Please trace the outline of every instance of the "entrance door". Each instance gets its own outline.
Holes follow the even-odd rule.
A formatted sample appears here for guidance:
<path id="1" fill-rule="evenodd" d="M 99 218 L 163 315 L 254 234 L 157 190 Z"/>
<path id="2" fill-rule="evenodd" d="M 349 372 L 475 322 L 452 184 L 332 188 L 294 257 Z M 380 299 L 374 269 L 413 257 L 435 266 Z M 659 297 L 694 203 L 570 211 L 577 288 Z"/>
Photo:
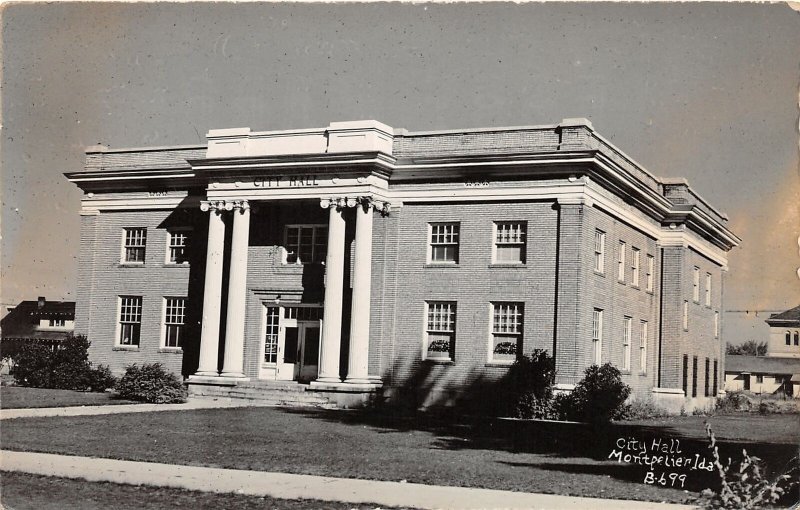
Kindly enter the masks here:
<path id="1" fill-rule="evenodd" d="M 320 342 L 320 327 L 318 322 L 313 323 L 300 323 L 299 327 L 300 337 L 300 352 L 298 368 L 297 380 L 305 382 L 315 380 L 318 374 L 318 365 Z"/>
<path id="2" fill-rule="evenodd" d="M 281 328 L 281 333 L 279 337 L 277 370 L 276 379 L 281 380 L 295 380 L 306 382 L 316 379 L 318 374 L 318 365 L 320 342 L 320 326 L 319 321 L 296 321 L 290 320 L 290 325 Z"/>

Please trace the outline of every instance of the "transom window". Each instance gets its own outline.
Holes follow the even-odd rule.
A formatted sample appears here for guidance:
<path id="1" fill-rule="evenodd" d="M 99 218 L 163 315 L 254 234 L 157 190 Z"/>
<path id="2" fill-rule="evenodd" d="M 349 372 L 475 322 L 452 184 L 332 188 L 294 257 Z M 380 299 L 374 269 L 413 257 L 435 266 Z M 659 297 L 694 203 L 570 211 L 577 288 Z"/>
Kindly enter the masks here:
<path id="1" fill-rule="evenodd" d="M 495 222 L 495 257 L 494 262 L 499 263 L 513 263 L 524 264 L 526 253 L 526 235 L 527 225 L 523 222 Z"/>
<path id="2" fill-rule="evenodd" d="M 623 370 L 630 371 L 631 351 L 631 346 L 632 322 L 632 318 L 626 316 L 623 320 Z"/>
<path id="3" fill-rule="evenodd" d="M 429 225 L 430 233 L 430 262 L 439 263 L 458 263 L 460 225 L 457 223 L 432 223 Z"/>
<path id="4" fill-rule="evenodd" d="M 145 259 L 146 236 L 147 232 L 146 228 L 124 228 L 124 245 L 123 262 L 130 263 L 144 263 Z"/>
<path id="5" fill-rule="evenodd" d="M 594 364 L 599 365 L 601 364 L 602 354 L 602 341 L 603 319 L 603 310 L 601 309 L 595 308 L 593 312 L 592 334 L 594 357 Z"/>
<path id="6" fill-rule="evenodd" d="M 427 302 L 426 332 L 425 358 L 437 360 L 452 360 L 455 346 L 456 308 L 456 302 Z"/>
<path id="7" fill-rule="evenodd" d="M 523 304 L 511 302 L 493 303 L 492 338 L 492 344 L 491 361 L 500 361 L 513 362 L 521 351 L 522 345 L 523 323 Z"/>
<path id="8" fill-rule="evenodd" d="M 323 308 L 316 306 L 312 307 L 306 306 L 289 306 L 284 309 L 284 317 L 288 319 L 295 319 L 301 321 L 313 321 L 320 320 L 322 317 Z"/>
<path id="9" fill-rule="evenodd" d="M 600 273 L 604 273 L 604 267 L 605 237 L 605 232 L 600 230 L 596 230 L 594 240 L 594 259 L 595 265 L 594 270 Z"/>
<path id="10" fill-rule="evenodd" d="M 142 311 L 142 296 L 120 296 L 120 312 L 119 327 L 120 333 L 119 340 L 119 344 L 125 346 L 139 346 Z"/>
<path id="11" fill-rule="evenodd" d="M 291 264 L 320 263 L 324 261 L 327 251 L 328 226 L 324 225 L 287 225 L 285 232 L 286 263 Z"/>
<path id="12" fill-rule="evenodd" d="M 275 307 L 269 306 L 266 311 L 266 326 L 265 339 L 264 362 L 267 363 L 277 363 L 278 345 L 279 323 L 279 307 Z"/>
<path id="13" fill-rule="evenodd" d="M 177 230 L 173 231 L 168 231 L 168 257 L 167 262 L 174 264 L 183 264 L 188 263 L 188 246 L 189 232 L 185 230 Z"/>

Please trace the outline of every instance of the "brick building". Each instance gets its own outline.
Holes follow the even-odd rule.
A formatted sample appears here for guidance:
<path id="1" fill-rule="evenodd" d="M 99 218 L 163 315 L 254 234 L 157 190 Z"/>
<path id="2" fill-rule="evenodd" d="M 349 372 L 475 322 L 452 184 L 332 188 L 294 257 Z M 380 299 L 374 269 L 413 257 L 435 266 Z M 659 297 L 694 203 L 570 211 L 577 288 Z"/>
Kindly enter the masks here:
<path id="1" fill-rule="evenodd" d="M 596 133 L 586 119 L 568 119 L 556 125 L 421 132 L 409 132 L 372 121 L 336 122 L 325 128 L 251 133 L 250 128 L 211 130 L 205 146 L 87 151 L 85 170 L 66 174 L 84 193 L 81 208 L 81 239 L 76 330 L 92 340 L 92 359 L 117 371 L 134 362 L 158 362 L 186 376 L 194 392 L 274 380 L 299 381 L 345 405 L 377 393 L 418 406 L 468 404 L 502 389 L 503 378 L 515 357 L 541 347 L 556 356 L 559 386 L 569 389 L 590 364 L 609 361 L 619 366 L 637 398 L 649 396 L 676 409 L 701 404 L 721 387 L 724 355 L 720 314 L 728 251 L 740 241 L 726 226 L 727 218 L 698 196 L 683 179 L 658 179 Z"/>

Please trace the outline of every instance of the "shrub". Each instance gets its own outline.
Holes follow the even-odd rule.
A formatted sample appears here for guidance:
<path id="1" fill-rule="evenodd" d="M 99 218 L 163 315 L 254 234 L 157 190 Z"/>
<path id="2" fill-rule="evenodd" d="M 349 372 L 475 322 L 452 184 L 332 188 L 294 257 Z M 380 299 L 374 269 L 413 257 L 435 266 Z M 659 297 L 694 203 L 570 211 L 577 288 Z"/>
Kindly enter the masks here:
<path id="1" fill-rule="evenodd" d="M 710 442 L 710 448 L 714 459 L 713 463 L 720 480 L 720 487 L 718 491 L 707 489 L 701 492 L 701 497 L 706 500 L 706 507 L 712 508 L 735 509 L 755 509 L 773 505 L 780 502 L 785 496 L 790 495 L 792 490 L 798 483 L 800 472 L 798 468 L 798 457 L 793 458 L 794 466 L 771 482 L 764 476 L 761 462 L 758 457 L 748 455 L 746 450 L 742 449 L 743 459 L 737 466 L 733 466 L 730 458 L 725 465 L 721 461 L 715 437 L 709 423 L 706 423 L 706 434 Z"/>
<path id="2" fill-rule="evenodd" d="M 717 399 L 716 405 L 717 411 L 726 412 L 749 411 L 752 404 L 749 398 L 741 391 L 734 391 L 726 393 L 725 398 Z"/>
<path id="3" fill-rule="evenodd" d="M 90 344 L 86 337 L 81 335 L 72 335 L 56 345 L 48 342 L 31 341 L 20 347 L 16 357 L 16 363 L 13 374 L 18 384 L 31 387 L 80 390 L 86 388 L 86 379 L 91 367 L 88 357 L 88 348 Z"/>
<path id="4" fill-rule="evenodd" d="M 34 342 L 20 347 L 16 357 L 16 365 L 13 373 L 15 380 L 19 385 L 32 387 L 45 388 L 50 388 L 51 369 L 53 354 L 52 355 L 53 348 L 37 342 Z"/>
<path id="5" fill-rule="evenodd" d="M 506 412 L 511 412 L 516 416 L 522 418 L 548 418 L 550 402 L 553 394 L 552 387 L 555 374 L 555 360 L 544 350 L 536 349 L 529 355 L 525 355 L 516 359 L 509 371 L 506 386 L 505 401 Z"/>
<path id="6" fill-rule="evenodd" d="M 667 416 L 669 415 L 667 410 L 655 404 L 649 397 L 645 399 L 635 399 L 624 406 L 620 418 L 624 420 L 644 420 Z"/>
<path id="7" fill-rule="evenodd" d="M 602 423 L 621 418 L 625 409 L 624 404 L 630 394 L 630 387 L 623 383 L 620 376 L 620 371 L 609 362 L 601 366 L 593 365 L 586 369 L 584 377 L 577 385 L 569 397 L 572 405 L 573 418 L 582 421 L 594 423 Z"/>
<path id="8" fill-rule="evenodd" d="M 117 380 L 112 374 L 109 367 L 101 364 L 95 368 L 91 368 L 86 374 L 85 383 L 91 392 L 103 392 L 107 389 L 112 388 L 115 386 Z"/>
<path id="9" fill-rule="evenodd" d="M 151 403 L 181 403 L 186 401 L 187 392 L 181 380 L 174 374 L 165 370 L 160 363 L 139 365 L 135 364 L 128 366 L 125 373 L 115 386 L 120 398 Z"/>

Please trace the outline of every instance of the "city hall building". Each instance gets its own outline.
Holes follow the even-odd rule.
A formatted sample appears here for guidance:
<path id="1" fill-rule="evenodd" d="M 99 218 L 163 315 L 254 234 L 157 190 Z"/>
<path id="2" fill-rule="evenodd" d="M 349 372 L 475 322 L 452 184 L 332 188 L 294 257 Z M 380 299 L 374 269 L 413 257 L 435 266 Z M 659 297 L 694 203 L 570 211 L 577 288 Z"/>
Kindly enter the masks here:
<path id="1" fill-rule="evenodd" d="M 721 390 L 724 358 L 721 313 L 728 251 L 741 241 L 727 228 L 727 217 L 701 198 L 683 179 L 657 178 L 598 134 L 586 119 L 567 119 L 556 125 L 411 132 L 374 121 L 336 122 L 321 128 L 255 132 L 248 128 L 210 130 L 207 145 L 87 151 L 85 169 L 65 175 L 84 192 L 81 204 L 80 260 L 75 330 L 91 339 L 90 358 L 120 374 L 128 364 L 156 362 L 185 377 L 193 394 L 234 395 L 236 390 L 296 386 L 339 405 L 355 405 L 377 398 L 418 406 L 451 406 L 495 399 L 515 358 L 542 348 L 556 358 L 558 388 L 571 389 L 589 365 L 610 362 L 618 366 L 636 398 L 650 397 L 675 409 L 704 405 Z"/>

